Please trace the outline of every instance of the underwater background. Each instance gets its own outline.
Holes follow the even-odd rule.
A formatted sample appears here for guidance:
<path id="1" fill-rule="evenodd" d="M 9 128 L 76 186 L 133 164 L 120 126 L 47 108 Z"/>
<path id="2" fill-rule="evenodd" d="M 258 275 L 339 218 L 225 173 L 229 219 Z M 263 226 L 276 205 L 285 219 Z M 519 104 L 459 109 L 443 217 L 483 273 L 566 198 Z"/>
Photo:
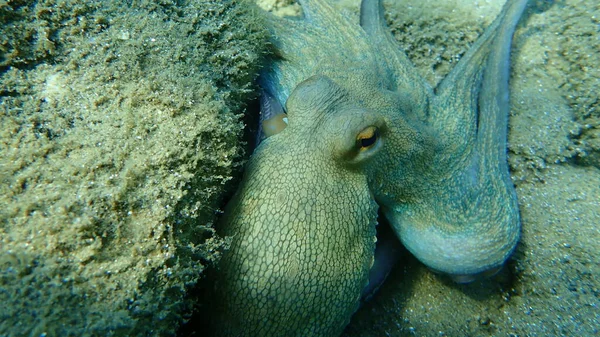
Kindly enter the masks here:
<path id="1" fill-rule="evenodd" d="M 193 0 L 88 1 L 42 0 L 38 1 L 0 1 L 0 304 L 0 336 L 123 336 L 202 335 L 202 326 L 180 331 L 183 322 L 205 314 L 201 288 L 211 288 L 207 275 L 227 245 L 227 239 L 218 237 L 212 230 L 227 197 L 234 191 L 244 163 L 252 150 L 245 142 L 244 127 L 257 118 L 255 79 L 268 48 L 267 35 L 257 8 L 246 1 Z M 600 334 L 600 7 L 597 0 L 531 1 L 515 33 L 512 52 L 509 163 L 519 199 L 523 230 L 518 248 L 503 272 L 490 279 L 462 286 L 432 272 L 406 253 L 374 298 L 356 313 L 343 336 L 592 336 Z M 433 86 L 444 77 L 497 14 L 505 1 L 429 0 L 417 1 L 386 1 L 386 13 L 392 33 L 421 73 Z M 300 15 L 300 7 L 291 0 L 256 0 L 259 6 L 278 15 Z M 358 22 L 358 0 L 334 1 Z"/>

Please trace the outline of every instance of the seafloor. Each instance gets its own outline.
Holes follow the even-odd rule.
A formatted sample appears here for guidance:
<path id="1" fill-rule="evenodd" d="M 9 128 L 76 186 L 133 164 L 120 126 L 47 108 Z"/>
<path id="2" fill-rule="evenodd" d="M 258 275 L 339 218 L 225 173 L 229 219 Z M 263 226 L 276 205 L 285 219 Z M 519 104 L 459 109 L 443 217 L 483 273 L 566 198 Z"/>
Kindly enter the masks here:
<path id="1" fill-rule="evenodd" d="M 42 0 L 38 1 L 0 1 L 0 304 L 0 336 L 125 336 L 174 335 L 194 307 L 202 308 L 202 299 L 189 292 L 198 281 L 210 288 L 203 277 L 222 251 L 224 242 L 211 231 L 224 199 L 231 191 L 243 160 L 243 116 L 257 113 L 246 105 L 256 92 L 252 84 L 265 49 L 265 37 L 258 16 L 241 1 L 200 0 L 178 1 L 88 1 Z M 600 4 L 597 0 L 531 0 L 513 42 L 509 144 L 509 163 L 519 199 L 523 229 L 521 242 L 506 268 L 494 278 L 460 286 L 431 272 L 406 253 L 375 297 L 356 313 L 343 336 L 599 336 L 600 332 Z M 443 78 L 498 12 L 504 1 L 431 0 L 413 1 L 386 1 L 388 20 L 395 37 L 424 77 L 433 85 Z M 299 6 L 290 0 L 256 0 L 262 7 L 282 15 L 298 14 Z M 339 0 L 337 4 L 351 16 L 357 17 L 358 0 Z M 201 326 L 190 334 L 203 335 Z"/>

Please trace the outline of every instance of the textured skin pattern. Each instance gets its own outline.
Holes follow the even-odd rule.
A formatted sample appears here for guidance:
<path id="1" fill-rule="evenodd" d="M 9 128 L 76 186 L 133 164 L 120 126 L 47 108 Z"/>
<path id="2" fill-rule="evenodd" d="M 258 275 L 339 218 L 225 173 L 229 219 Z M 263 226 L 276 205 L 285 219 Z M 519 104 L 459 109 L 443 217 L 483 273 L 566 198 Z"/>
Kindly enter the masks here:
<path id="1" fill-rule="evenodd" d="M 515 192 L 509 177 L 506 161 L 506 135 L 508 107 L 508 64 L 511 36 L 527 0 L 509 0 L 503 11 L 435 91 L 422 80 L 404 54 L 399 51 L 385 26 L 381 1 L 364 0 L 361 9 L 361 26 L 351 22 L 323 0 L 303 0 L 304 20 L 269 18 L 277 57 L 268 66 L 261 78 L 262 90 L 286 107 L 289 124 L 283 131 L 268 138 L 259 145 L 249 162 L 240 188 L 227 207 L 220 229 L 222 234 L 232 238 L 231 247 L 223 256 L 217 283 L 218 312 L 216 334 L 224 336 L 339 336 L 358 305 L 361 293 L 368 283 L 368 274 L 373 262 L 378 204 L 406 247 L 427 266 L 462 279 L 501 266 L 514 248 L 519 238 L 520 224 Z M 361 143 L 360 134 L 376 134 L 376 141 Z"/>
<path id="2" fill-rule="evenodd" d="M 347 96 L 342 89 L 326 78 L 316 77 L 301 83 L 287 102 L 290 124 L 284 131 L 265 140 L 256 150 L 249 163 L 241 187 L 226 209 L 222 235 L 232 236 L 231 248 L 222 258 L 220 279 L 217 284 L 221 303 L 219 325 L 216 335 L 233 336 L 335 336 L 340 334 L 358 305 L 362 289 L 367 285 L 369 270 L 372 264 L 375 245 L 377 205 L 368 189 L 366 176 L 362 167 L 379 149 L 356 152 L 356 134 L 366 127 L 383 123 L 374 116 L 368 116 L 360 109 L 347 104 Z"/>
<path id="3" fill-rule="evenodd" d="M 509 175 L 506 157 L 506 140 L 509 103 L 508 96 L 509 58 L 512 35 L 526 4 L 527 0 L 508 0 L 499 16 L 476 42 L 447 77 L 433 90 L 418 76 L 404 54 L 399 52 L 385 26 L 381 4 L 374 1 L 362 1 L 361 23 L 379 49 L 395 80 L 393 86 L 402 98 L 405 108 L 399 107 L 394 114 L 386 114 L 395 126 L 397 118 L 405 118 L 408 110 L 426 125 L 421 130 L 425 142 L 421 152 L 417 151 L 408 156 L 398 148 L 407 148 L 406 134 L 399 130 L 389 132 L 386 146 L 375 160 L 369 174 L 370 184 L 378 202 L 404 245 L 420 260 L 430 268 L 451 275 L 456 281 L 471 281 L 475 275 L 498 269 L 513 251 L 520 235 L 520 221 L 516 195 Z"/>

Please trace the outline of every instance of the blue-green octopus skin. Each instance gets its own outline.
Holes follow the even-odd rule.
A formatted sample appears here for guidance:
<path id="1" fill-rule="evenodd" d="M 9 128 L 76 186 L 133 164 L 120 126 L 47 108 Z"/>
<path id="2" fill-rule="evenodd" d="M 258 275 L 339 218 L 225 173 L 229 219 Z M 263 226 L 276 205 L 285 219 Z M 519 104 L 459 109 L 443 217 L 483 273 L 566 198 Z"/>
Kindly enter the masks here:
<path id="1" fill-rule="evenodd" d="M 370 184 L 383 212 L 408 250 L 431 269 L 449 274 L 458 282 L 469 282 L 476 274 L 484 274 L 499 269 L 514 250 L 520 236 L 520 220 L 516 194 L 509 173 L 506 155 L 506 145 L 509 96 L 508 84 L 510 47 L 513 33 L 526 4 L 527 0 L 508 0 L 499 15 L 470 49 L 446 78 L 433 91 L 416 73 L 404 54 L 399 52 L 385 26 L 381 1 L 363 1 L 361 11 L 361 24 L 377 46 L 395 80 L 392 87 L 403 96 L 402 100 L 406 108 L 396 110 L 396 116 L 386 114 L 390 119 L 388 138 L 381 154 L 374 159 L 373 169 L 368 171 Z M 409 111 L 426 125 L 424 130 L 429 136 L 423 151 L 413 156 L 405 156 L 404 152 L 398 152 L 398 145 L 405 146 L 408 137 L 394 126 L 397 115 L 405 115 Z"/>
<path id="2" fill-rule="evenodd" d="M 511 37 L 526 0 L 509 0 L 498 17 L 444 81 L 434 90 L 423 81 L 405 55 L 399 50 L 385 26 L 381 1 L 364 0 L 361 7 L 361 25 L 354 23 L 323 0 L 300 1 L 304 11 L 303 20 L 268 17 L 276 56 L 265 70 L 260 80 L 263 90 L 280 102 L 288 114 L 288 126 L 282 131 L 264 140 L 252 155 L 237 193 L 227 206 L 219 232 L 231 238 L 231 247 L 223 256 L 217 281 L 217 336 L 339 336 L 358 305 L 362 290 L 367 286 L 369 270 L 373 264 L 377 211 L 380 206 L 402 242 L 416 257 L 433 269 L 453 275 L 460 280 L 501 266 L 514 248 L 519 238 L 520 225 L 515 193 L 508 172 L 506 160 L 506 140 L 508 97 L 508 62 Z"/>

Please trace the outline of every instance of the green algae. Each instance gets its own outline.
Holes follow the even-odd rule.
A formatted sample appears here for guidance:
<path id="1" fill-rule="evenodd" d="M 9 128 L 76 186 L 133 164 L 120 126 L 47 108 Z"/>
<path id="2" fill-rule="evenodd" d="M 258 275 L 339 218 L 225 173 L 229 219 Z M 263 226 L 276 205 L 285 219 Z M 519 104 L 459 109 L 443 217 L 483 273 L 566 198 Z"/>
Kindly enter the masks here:
<path id="1" fill-rule="evenodd" d="M 185 294 L 202 276 L 203 270 L 217 260 L 224 241 L 214 235 L 212 227 L 224 194 L 231 189 L 229 182 L 241 163 L 242 111 L 254 92 L 252 84 L 258 70 L 266 36 L 252 6 L 242 1 L 46 1 L 37 2 L 13 1 L 0 3 L 0 255 L 0 336 L 44 335 L 69 336 L 96 335 L 173 335 L 190 311 L 195 299 Z"/>

